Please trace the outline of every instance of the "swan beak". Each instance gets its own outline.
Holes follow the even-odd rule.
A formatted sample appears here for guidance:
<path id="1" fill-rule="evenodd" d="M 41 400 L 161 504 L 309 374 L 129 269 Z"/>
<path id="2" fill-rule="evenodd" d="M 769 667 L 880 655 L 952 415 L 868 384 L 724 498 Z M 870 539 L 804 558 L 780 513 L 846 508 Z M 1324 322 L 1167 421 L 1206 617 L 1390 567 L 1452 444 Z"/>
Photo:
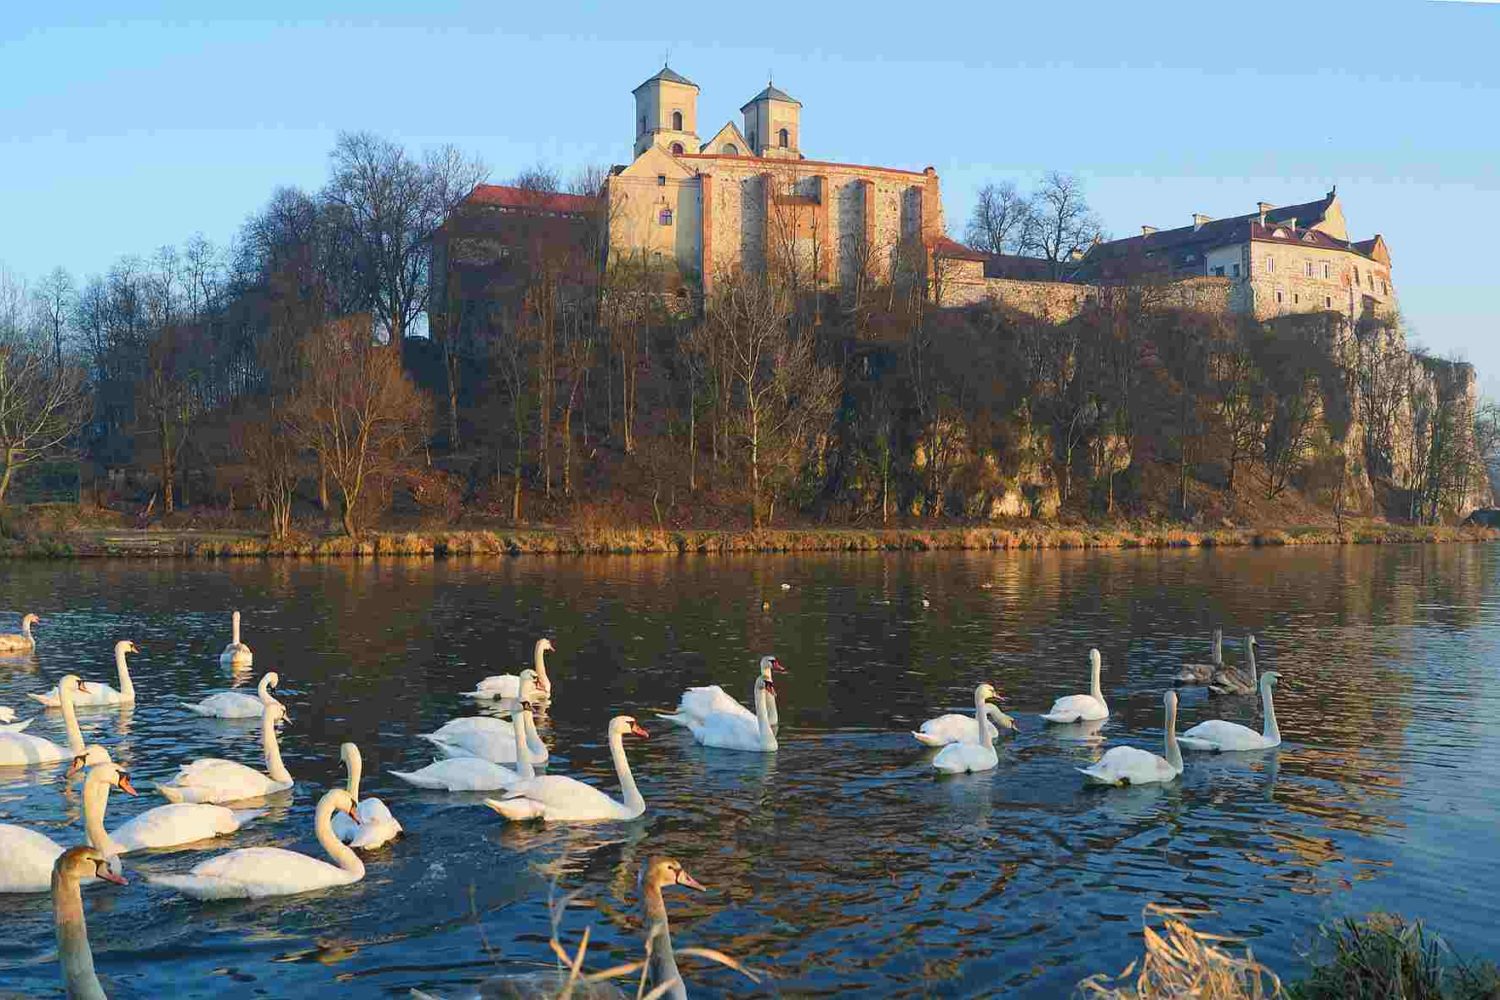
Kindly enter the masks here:
<path id="1" fill-rule="evenodd" d="M 774 672 L 784 673 L 788 672 L 786 667 L 783 666 L 779 659 L 773 658 L 771 663 L 771 667 Z"/>
<path id="2" fill-rule="evenodd" d="M 117 885 L 123 886 L 127 886 L 128 882 L 122 875 L 118 874 L 111 869 L 107 862 L 99 864 L 96 868 L 96 873 L 97 877 Z"/>
<path id="3" fill-rule="evenodd" d="M 65 775 L 65 778 L 71 778 L 84 768 L 85 764 L 85 758 L 82 754 L 74 757 Z"/>
<path id="4" fill-rule="evenodd" d="M 350 818 L 355 825 L 361 825 L 361 821 L 355 806 L 352 805 L 341 810 L 343 812 Z"/>
<path id="5" fill-rule="evenodd" d="M 131 782 L 128 773 L 122 772 L 121 771 L 119 785 L 120 790 L 132 796 L 137 796 L 138 792 Z"/>
<path id="6" fill-rule="evenodd" d="M 76 682 L 76 690 L 81 693 L 88 693 L 89 691 L 87 684 L 82 679 Z"/>
<path id="7" fill-rule="evenodd" d="M 650 735 L 648 731 L 637 722 L 632 721 L 630 730 L 632 734 L 644 739 L 649 739 Z"/>
<path id="8" fill-rule="evenodd" d="M 685 870 L 680 870 L 676 877 L 676 884 L 684 886 L 700 891 L 707 891 L 707 887 L 695 879 Z"/>

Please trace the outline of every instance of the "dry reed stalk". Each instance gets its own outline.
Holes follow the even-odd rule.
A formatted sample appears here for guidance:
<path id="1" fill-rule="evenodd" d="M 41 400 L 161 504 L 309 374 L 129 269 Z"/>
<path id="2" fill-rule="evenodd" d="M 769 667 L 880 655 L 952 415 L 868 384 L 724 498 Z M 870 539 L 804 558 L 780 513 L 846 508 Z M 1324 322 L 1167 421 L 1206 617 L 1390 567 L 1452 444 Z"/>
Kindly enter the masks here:
<path id="1" fill-rule="evenodd" d="M 1282 985 L 1275 973 L 1255 960 L 1248 946 L 1240 956 L 1225 949 L 1222 945 L 1239 940 L 1196 930 L 1187 919 L 1207 915 L 1213 911 L 1168 907 L 1152 903 L 1144 908 L 1142 918 L 1146 952 L 1115 977 L 1100 973 L 1083 980 L 1077 988 L 1082 995 L 1115 1000 L 1263 1000 L 1284 996 Z M 1161 930 L 1151 925 L 1156 917 L 1161 919 Z"/>

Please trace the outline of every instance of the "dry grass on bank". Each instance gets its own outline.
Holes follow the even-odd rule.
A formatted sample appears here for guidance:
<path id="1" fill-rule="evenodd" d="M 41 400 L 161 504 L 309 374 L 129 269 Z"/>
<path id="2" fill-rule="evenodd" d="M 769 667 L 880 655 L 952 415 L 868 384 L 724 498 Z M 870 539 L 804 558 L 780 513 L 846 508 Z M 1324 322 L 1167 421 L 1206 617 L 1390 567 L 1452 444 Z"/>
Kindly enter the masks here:
<path id="1" fill-rule="evenodd" d="M 1409 526 L 1370 521 L 1350 522 L 1342 534 L 1321 526 L 1199 529 L 1181 525 L 1126 524 L 1107 526 L 1054 526 L 1020 523 L 1014 525 L 923 528 L 786 528 L 743 530 L 584 527 L 370 532 L 357 539 L 320 535 L 277 540 L 246 531 L 154 528 L 142 530 L 49 509 L 33 513 L 31 508 L 6 509 L 0 523 L 0 557 L 38 558 L 125 557 L 253 558 L 272 557 L 339 558 L 594 554 L 692 554 L 889 551 L 1194 548 L 1328 544 L 1428 543 L 1500 540 L 1500 531 L 1475 527 Z"/>

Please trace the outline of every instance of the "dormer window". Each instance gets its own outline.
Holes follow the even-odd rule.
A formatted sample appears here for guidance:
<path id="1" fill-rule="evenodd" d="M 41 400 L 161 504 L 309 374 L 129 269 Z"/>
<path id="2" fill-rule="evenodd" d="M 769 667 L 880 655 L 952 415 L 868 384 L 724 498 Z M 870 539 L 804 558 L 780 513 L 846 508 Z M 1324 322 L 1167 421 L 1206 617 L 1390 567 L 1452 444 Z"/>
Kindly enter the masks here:
<path id="1" fill-rule="evenodd" d="M 789 148 L 790 135 L 788 130 L 783 128 L 778 131 L 778 146 L 781 148 Z"/>
<path id="2" fill-rule="evenodd" d="M 683 116 L 681 111 L 674 111 L 672 114 L 672 129 L 675 131 L 683 131 Z"/>
<path id="3" fill-rule="evenodd" d="M 723 155 L 734 156 L 738 156 L 739 152 L 737 146 L 732 143 L 725 143 L 721 148 L 721 152 Z"/>
<path id="4" fill-rule="evenodd" d="M 678 142 L 672 143 L 670 148 L 673 155 L 682 155 L 684 152 L 684 147 L 682 143 Z"/>

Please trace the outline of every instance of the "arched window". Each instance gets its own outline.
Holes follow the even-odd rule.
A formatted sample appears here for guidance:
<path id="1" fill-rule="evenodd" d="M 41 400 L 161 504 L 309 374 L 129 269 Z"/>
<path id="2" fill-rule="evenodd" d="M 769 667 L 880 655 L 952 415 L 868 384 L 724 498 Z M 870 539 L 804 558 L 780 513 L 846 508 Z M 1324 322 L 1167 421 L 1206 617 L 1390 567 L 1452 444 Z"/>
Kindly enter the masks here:
<path id="1" fill-rule="evenodd" d="M 672 115 L 672 128 L 676 131 L 683 131 L 683 114 L 679 111 L 674 111 Z"/>
<path id="2" fill-rule="evenodd" d="M 783 127 L 778 133 L 778 145 L 782 148 L 789 148 L 789 131 Z"/>
<path id="3" fill-rule="evenodd" d="M 671 152 L 675 155 L 682 155 L 684 152 L 684 148 L 682 144 L 678 142 L 671 143 Z"/>
<path id="4" fill-rule="evenodd" d="M 722 155 L 736 156 L 740 154 L 736 145 L 732 143 L 725 143 L 721 148 Z"/>

